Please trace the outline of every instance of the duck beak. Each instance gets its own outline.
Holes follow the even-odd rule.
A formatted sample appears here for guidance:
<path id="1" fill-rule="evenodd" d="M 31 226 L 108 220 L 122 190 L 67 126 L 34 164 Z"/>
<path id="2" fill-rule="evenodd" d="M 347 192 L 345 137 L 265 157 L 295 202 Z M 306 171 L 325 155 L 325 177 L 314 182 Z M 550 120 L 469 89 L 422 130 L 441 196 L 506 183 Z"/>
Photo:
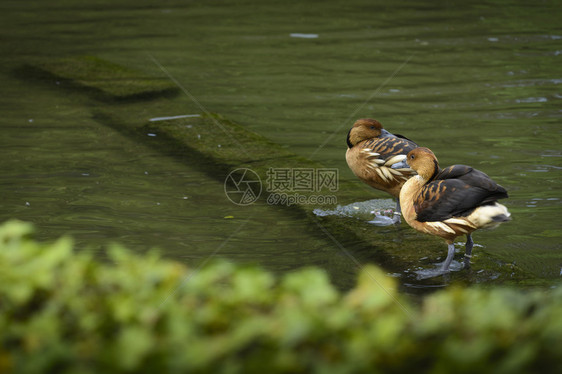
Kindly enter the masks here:
<path id="1" fill-rule="evenodd" d="M 404 160 L 397 163 L 392 164 L 391 168 L 394 169 L 402 169 L 409 168 L 408 163 Z"/>
<path id="2" fill-rule="evenodd" d="M 382 129 L 381 130 L 381 135 L 379 137 L 383 138 L 386 137 L 393 137 L 394 135 L 387 131 L 388 130 Z"/>

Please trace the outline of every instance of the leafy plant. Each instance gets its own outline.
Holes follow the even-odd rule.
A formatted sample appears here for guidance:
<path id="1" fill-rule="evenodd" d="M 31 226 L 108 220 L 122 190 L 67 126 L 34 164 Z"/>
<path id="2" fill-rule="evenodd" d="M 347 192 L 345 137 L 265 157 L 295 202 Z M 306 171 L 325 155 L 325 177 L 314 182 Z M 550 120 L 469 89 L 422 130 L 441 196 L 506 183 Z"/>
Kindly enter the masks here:
<path id="1" fill-rule="evenodd" d="M 451 288 L 427 297 L 421 305 L 415 305 L 396 291 L 396 283 L 375 266 L 365 266 L 354 289 L 342 294 L 332 286 L 325 272 L 317 268 L 302 269 L 278 278 L 258 267 L 241 267 L 221 260 L 200 270 L 187 268 L 176 262 L 162 259 L 155 253 L 137 255 L 118 246 L 108 249 L 109 261 L 103 263 L 87 253 L 73 253 L 71 238 L 62 238 L 51 244 L 38 243 L 30 238 L 34 228 L 28 223 L 10 221 L 0 227 L 0 372 L 42 373 L 181 372 L 245 373 L 260 372 L 282 373 L 423 372 L 491 372 L 496 373 L 561 372 L 562 362 L 559 352 L 562 342 L 562 293 L 560 288 L 547 291 L 519 291 L 508 289 Z"/>

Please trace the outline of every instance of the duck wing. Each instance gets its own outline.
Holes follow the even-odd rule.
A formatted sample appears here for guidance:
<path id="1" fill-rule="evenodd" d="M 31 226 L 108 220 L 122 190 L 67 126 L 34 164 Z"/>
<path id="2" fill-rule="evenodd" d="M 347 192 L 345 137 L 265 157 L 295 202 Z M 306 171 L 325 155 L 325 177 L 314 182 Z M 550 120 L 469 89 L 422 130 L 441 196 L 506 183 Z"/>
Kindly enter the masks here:
<path id="1" fill-rule="evenodd" d="M 399 138 L 404 139 L 410 142 L 417 147 L 417 144 L 415 142 L 408 138 L 400 134 L 391 134 Z"/>
<path id="2" fill-rule="evenodd" d="M 417 145 L 413 142 L 407 139 L 394 136 L 378 138 L 369 139 L 361 147 L 370 149 L 370 152 L 377 153 L 379 158 L 383 160 L 387 160 L 395 156 L 400 155 L 406 156 L 412 149 L 417 148 Z M 403 157 L 399 160 L 394 161 L 399 162 L 403 160 Z"/>
<path id="3" fill-rule="evenodd" d="M 416 212 L 418 221 L 425 222 L 442 221 L 454 217 L 468 216 L 474 209 L 480 206 L 492 203 L 500 199 L 508 197 L 507 191 L 482 172 L 466 165 L 454 165 L 440 171 L 432 181 L 423 186 L 420 192 L 414 200 L 414 208 Z"/>

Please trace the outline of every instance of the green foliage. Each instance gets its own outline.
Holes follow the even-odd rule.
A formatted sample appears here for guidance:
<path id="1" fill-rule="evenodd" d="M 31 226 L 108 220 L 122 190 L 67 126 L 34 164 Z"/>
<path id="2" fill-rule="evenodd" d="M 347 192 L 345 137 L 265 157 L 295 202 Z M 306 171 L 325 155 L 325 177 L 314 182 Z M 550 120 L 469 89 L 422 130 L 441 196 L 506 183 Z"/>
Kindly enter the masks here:
<path id="1" fill-rule="evenodd" d="M 365 266 L 355 288 L 344 295 L 333 287 L 324 271 L 313 268 L 303 269 L 278 278 L 260 268 L 236 266 L 226 262 L 219 262 L 198 270 L 189 270 L 178 263 L 162 259 L 153 253 L 140 256 L 116 246 L 109 250 L 109 262 L 103 263 L 86 253 L 73 253 L 71 238 L 62 238 L 51 244 L 40 244 L 28 237 L 34 231 L 30 224 L 12 221 L 0 226 L 0 372 L 44 373 L 179 372 L 247 373 L 258 372 L 286 373 L 417 372 L 491 372 L 495 373 L 560 372 L 562 361 L 559 350 L 562 345 L 562 293 L 560 289 L 526 292 L 503 289 L 482 290 L 453 288 L 427 297 L 421 305 L 414 305 L 396 292 L 396 282 L 375 266 Z"/>

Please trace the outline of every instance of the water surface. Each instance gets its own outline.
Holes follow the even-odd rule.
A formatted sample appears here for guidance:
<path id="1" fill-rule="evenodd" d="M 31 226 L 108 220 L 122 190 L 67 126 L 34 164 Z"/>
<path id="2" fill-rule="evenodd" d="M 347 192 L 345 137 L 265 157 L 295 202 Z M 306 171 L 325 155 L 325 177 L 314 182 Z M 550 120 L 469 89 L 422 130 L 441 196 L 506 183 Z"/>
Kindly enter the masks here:
<path id="1" fill-rule="evenodd" d="M 240 208 L 226 199 L 220 178 L 211 178 L 197 159 L 172 157 L 97 120 L 93 114 L 101 106 L 110 110 L 119 103 L 100 103 L 47 82 L 34 82 L 15 73 L 23 65 L 40 58 L 82 54 L 94 55 L 159 76 L 166 76 L 152 60 L 156 59 L 208 110 L 225 116 L 305 157 L 339 169 L 340 178 L 355 181 L 344 160 L 346 132 L 357 117 L 376 117 L 391 131 L 403 134 L 436 152 L 442 166 L 458 163 L 472 165 L 486 172 L 511 192 L 506 204 L 515 219 L 496 230 L 475 233 L 478 253 L 523 267 L 531 280 L 557 281 L 562 270 L 560 210 L 561 204 L 561 60 L 562 42 L 561 11 L 555 2 L 492 1 L 451 5 L 447 1 L 424 5 L 405 1 L 393 4 L 352 0 L 342 4 L 336 1 L 275 3 L 248 1 L 187 2 L 109 1 L 81 4 L 71 1 L 4 1 L 0 7 L 1 50 L 0 185 L 0 219 L 17 218 L 35 222 L 41 239 L 51 239 L 70 232 L 80 248 L 101 252 L 109 242 L 118 241 L 140 253 L 156 245 L 168 256 L 196 265 L 211 257 L 223 257 L 242 262 L 257 262 L 280 272 L 307 265 L 320 265 L 331 271 L 339 285 L 352 284 L 356 266 L 333 241 L 303 218 L 263 204 Z M 423 269 L 445 254 L 446 246 L 407 227 L 376 228 L 358 220 L 368 230 L 380 230 L 390 242 L 403 241 L 435 246 L 435 258 L 419 260 Z M 387 196 L 356 181 L 356 191 L 341 192 L 340 205 Z M 146 113 L 146 118 L 201 113 L 201 107 L 182 94 L 183 112 L 169 112 L 166 103 L 153 113 Z M 340 243 L 362 263 L 376 260 L 363 243 Z M 414 269 L 403 269 L 395 274 L 413 287 L 422 284 L 409 275 Z"/>

